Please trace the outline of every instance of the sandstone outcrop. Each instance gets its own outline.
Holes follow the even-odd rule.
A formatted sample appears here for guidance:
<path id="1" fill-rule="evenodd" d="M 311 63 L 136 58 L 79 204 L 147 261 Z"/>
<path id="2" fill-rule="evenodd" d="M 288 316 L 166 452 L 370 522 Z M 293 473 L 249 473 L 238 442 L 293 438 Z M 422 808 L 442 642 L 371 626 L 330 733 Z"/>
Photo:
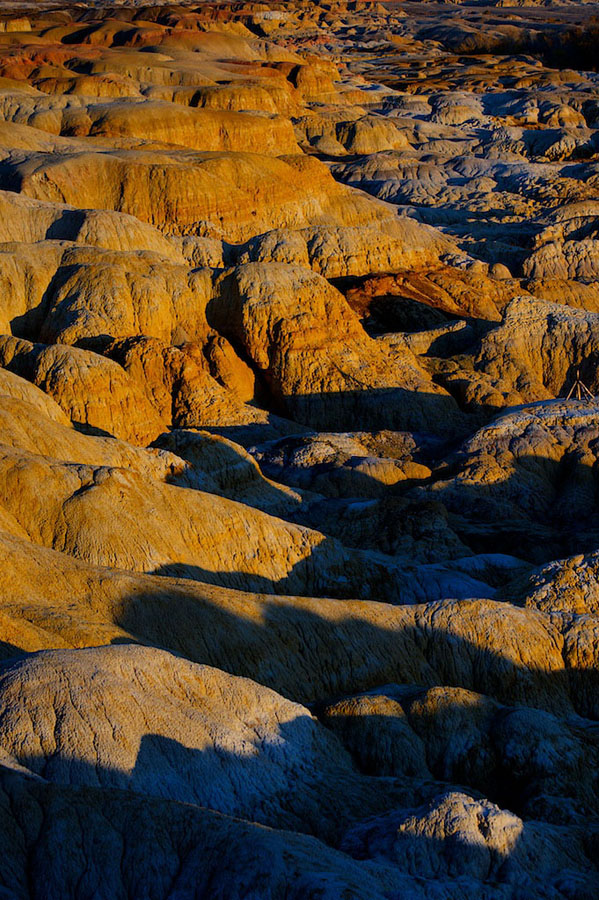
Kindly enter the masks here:
<path id="1" fill-rule="evenodd" d="M 254 454 L 264 471 L 268 471 L 278 480 L 334 497 L 341 496 L 388 496 L 390 487 L 407 482 L 425 480 L 432 474 L 425 462 L 435 447 L 435 442 L 417 434 L 386 431 L 376 433 L 325 434 L 295 436 L 256 448 Z M 415 461 L 420 456 L 423 461 Z"/>
<path id="2" fill-rule="evenodd" d="M 54 399 L 72 421 L 144 446 L 164 431 L 166 424 L 149 398 L 144 387 L 129 376 L 121 366 L 95 353 L 66 346 L 34 344 L 6 336 L 0 340 L 0 364 L 39 387 Z"/>
<path id="3" fill-rule="evenodd" d="M 577 369 L 592 391 L 599 389 L 595 364 L 597 339 L 599 334 L 599 318 L 597 314 L 523 297 L 515 299 L 506 309 L 501 325 L 489 333 L 483 341 L 476 363 L 478 368 L 489 374 L 497 382 L 506 383 L 517 390 L 525 401 L 538 400 L 562 396 L 568 393 L 575 380 Z"/>
<path id="4" fill-rule="evenodd" d="M 441 235 L 438 231 L 409 218 L 396 218 L 375 225 L 341 225 L 335 228 L 323 226 L 307 228 L 297 231 L 272 230 L 249 241 L 239 256 L 239 262 L 281 262 L 313 267 L 314 271 L 328 279 L 345 278 L 379 272 L 385 273 L 407 265 L 415 267 L 437 265 L 440 258 L 456 252 L 455 244 Z"/>
<path id="5" fill-rule="evenodd" d="M 402 784 L 376 782 L 357 775 L 346 752 L 336 738 L 313 718 L 308 710 L 255 683 L 206 666 L 199 666 L 153 648 L 125 646 L 92 650 L 47 652 L 14 664 L 0 680 L 4 712 L 0 726 L 1 751 L 47 781 L 67 785 L 103 786 L 207 807 L 226 814 L 331 839 L 343 824 L 337 791 L 347 797 L 346 821 L 364 817 L 364 812 L 391 805 L 393 792 L 402 799 Z M 48 696 L 48 681 L 62 683 L 66 688 Z M 214 764 L 219 759 L 220 777 L 214 778 Z M 328 794 L 328 814 L 323 808 Z"/>
<path id="6" fill-rule="evenodd" d="M 53 343 L 73 344 L 85 339 L 107 336 L 121 338 L 142 334 L 175 342 L 206 339 L 208 331 L 203 311 L 211 295 L 210 271 L 194 270 L 151 252 L 122 252 L 91 248 L 70 247 L 50 241 L 33 245 L 38 258 L 37 265 L 32 264 L 32 244 L 9 245 L 2 254 L 3 278 L 7 295 L 4 331 L 21 337 Z"/>
<path id="7" fill-rule="evenodd" d="M 571 535 L 575 541 L 594 540 L 597 524 L 595 516 L 596 474 L 595 452 L 597 435 L 596 406 L 574 400 L 534 404 L 504 413 L 469 439 L 452 460 L 453 470 L 430 486 L 413 489 L 439 499 L 454 516 L 451 520 L 462 538 L 488 550 L 500 547 L 541 561 L 547 549 L 537 542 L 548 542 L 555 554 L 568 549 Z"/>
<path id="8" fill-rule="evenodd" d="M 422 605 L 394 607 L 380 603 L 255 595 L 199 582 L 123 572 L 97 567 L 50 549 L 30 544 L 21 537 L 1 535 L 8 557 L 2 606 L 7 639 L 14 647 L 4 655 L 15 655 L 19 630 L 23 628 L 23 648 L 30 651 L 55 646 L 93 646 L 116 639 L 160 644 L 190 659 L 246 676 L 304 704 L 393 682 L 455 686 L 490 695 L 503 702 L 516 702 L 562 714 L 577 709 L 580 714 L 597 718 L 598 710 L 593 688 L 599 643 L 595 637 L 579 645 L 587 658 L 576 682 L 576 647 L 582 639 L 577 623 L 541 612 L 487 600 L 438 602 Z M 564 638 L 570 652 L 563 657 Z M 23 579 L 25 560 L 31 561 Z M 69 606 L 70 598 L 77 598 L 77 604 Z"/>
<path id="9" fill-rule="evenodd" d="M 0 190 L 0 233 L 3 243 L 37 244 L 46 239 L 66 240 L 117 251 L 153 251 L 165 256 L 177 256 L 175 247 L 161 233 L 134 217 L 103 210 L 83 209 L 58 204 L 31 200 L 23 195 Z"/>
<path id="10" fill-rule="evenodd" d="M 0 188 L 11 187 L 33 199 L 111 210 L 131 215 L 168 233 L 214 236 L 236 244 L 275 227 L 302 228 L 323 223 L 345 225 L 367 224 L 391 218 L 391 210 L 359 193 L 337 184 L 325 166 L 314 158 L 298 155 L 278 158 L 259 156 L 246 151 L 237 153 L 123 149 L 100 153 L 83 147 L 76 151 L 61 154 L 33 153 L 24 161 L 7 159 L 0 163 Z"/>
<path id="11" fill-rule="evenodd" d="M 291 2 L 59 4 L 44 2 L 0 9 L 0 874 L 0 895 L 10 900 L 166 899 L 339 900 L 593 900 L 599 894 L 599 514 L 599 349 L 599 259 L 597 27 L 589 5 L 474 3 Z"/>
<path id="12" fill-rule="evenodd" d="M 561 888 L 564 877 L 583 885 L 583 890 L 594 890 L 594 875 L 580 878 L 579 872 L 586 867 L 585 854 L 576 846 L 583 842 L 581 833 L 550 825 L 524 824 L 516 815 L 502 810 L 488 801 L 477 800 L 456 791 L 448 793 L 438 801 L 417 809 L 393 813 L 350 831 L 342 847 L 358 857 L 393 861 L 399 868 L 421 873 L 421 877 L 464 879 L 471 888 L 483 890 L 485 882 L 500 884 L 508 891 L 520 890 L 524 882 L 528 890 Z M 556 865 L 559 858 L 566 870 Z M 423 841 L 428 849 L 420 849 Z"/>
<path id="13" fill-rule="evenodd" d="M 209 323 L 243 349 L 290 417 L 310 427 L 347 429 L 356 418 L 372 428 L 422 428 L 431 421 L 444 421 L 446 429 L 459 415 L 451 398 L 436 386 L 409 351 L 390 353 L 366 335 L 342 296 L 321 277 L 306 270 L 282 265 L 250 263 L 224 275 L 217 285 L 217 294 L 208 311 Z M 296 313 L 299 297 L 301 314 Z"/>
<path id="14" fill-rule="evenodd" d="M 439 687 L 423 690 L 411 685 L 387 685 L 382 688 L 342 700 L 324 710 L 321 718 L 343 741 L 363 770 L 372 774 L 426 778 L 431 775 L 448 782 L 466 784 L 477 789 L 525 817 L 541 816 L 561 825 L 576 824 L 581 814 L 595 815 L 596 796 L 591 781 L 598 749 L 591 722 L 580 719 L 576 724 L 541 711 L 522 707 L 507 707 L 488 697 L 459 688 Z"/>

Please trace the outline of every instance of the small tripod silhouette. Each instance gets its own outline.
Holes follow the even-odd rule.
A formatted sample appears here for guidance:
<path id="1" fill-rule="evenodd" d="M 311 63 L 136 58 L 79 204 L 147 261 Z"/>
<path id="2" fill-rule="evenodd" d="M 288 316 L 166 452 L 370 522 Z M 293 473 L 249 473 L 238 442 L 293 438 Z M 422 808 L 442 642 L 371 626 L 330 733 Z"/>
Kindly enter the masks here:
<path id="1" fill-rule="evenodd" d="M 588 388 L 582 381 L 580 378 L 580 373 L 578 368 L 576 371 L 576 378 L 570 390 L 567 395 L 566 399 L 576 399 L 580 401 L 585 399 L 588 400 L 595 400 L 594 396 Z"/>

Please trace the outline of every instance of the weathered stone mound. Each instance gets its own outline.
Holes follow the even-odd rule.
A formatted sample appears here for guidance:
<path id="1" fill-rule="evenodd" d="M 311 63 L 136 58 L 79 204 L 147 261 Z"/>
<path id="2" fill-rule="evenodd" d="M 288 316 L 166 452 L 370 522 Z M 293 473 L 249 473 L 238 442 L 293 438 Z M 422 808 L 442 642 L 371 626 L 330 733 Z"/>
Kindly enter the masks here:
<path id="1" fill-rule="evenodd" d="M 574 400 L 545 402 L 523 407 L 503 414 L 470 438 L 452 459 L 450 471 L 429 487 L 416 489 L 441 500 L 455 517 L 454 526 L 464 539 L 487 549 L 499 546 L 540 561 L 577 543 L 595 541 L 598 523 L 595 515 L 597 430 L 597 405 Z"/>
<path id="2" fill-rule="evenodd" d="M 8 899 L 359 900 L 594 900 L 599 894 L 599 491 L 598 82 L 594 74 L 570 66 L 595 66 L 591 9 L 584 4 L 511 6 L 499 3 L 384 3 L 355 0 L 144 5 L 138 0 L 117 5 L 40 3 L 0 9 L 0 896 Z"/>
<path id="3" fill-rule="evenodd" d="M 7 159 L 0 164 L 0 187 L 18 191 L 33 199 L 115 211 L 131 215 L 168 233 L 214 236 L 236 243 L 277 227 L 300 228 L 321 224 L 367 224 L 390 217 L 389 210 L 358 193 L 337 184 L 324 165 L 311 157 L 293 156 L 282 158 L 258 156 L 246 151 L 237 153 L 123 149 L 99 153 L 82 147 L 80 151 L 60 154 L 32 153 L 25 161 Z"/>
<path id="4" fill-rule="evenodd" d="M 388 805 L 384 788 L 394 790 L 393 784 L 379 785 L 356 775 L 346 752 L 328 730 L 319 725 L 306 708 L 290 702 L 269 689 L 209 667 L 196 665 L 155 649 L 130 646 L 94 650 L 46 652 L 16 664 L 0 676 L 4 712 L 0 726 L 0 745 L 3 752 L 47 781 L 60 784 L 110 787 L 210 808 L 240 818 L 329 837 L 341 826 L 338 793 L 347 797 L 346 817 L 350 820 L 364 813 L 363 802 L 373 810 Z M 328 792 L 328 814 L 323 792 Z M 215 764 L 221 772 L 215 779 Z"/>
<path id="5" fill-rule="evenodd" d="M 99 787 L 119 788 L 124 806 L 143 803 L 151 811 L 158 809 L 176 819 L 182 804 L 210 808 L 227 814 L 329 837 L 347 827 L 347 823 L 406 798 L 406 787 L 393 779 L 374 779 L 358 775 L 338 740 L 303 708 L 256 684 L 208 667 L 194 665 L 158 650 L 135 647 L 116 647 L 78 651 L 51 651 L 13 664 L 0 672 L 0 688 L 5 710 L 0 720 L 3 791 L 36 789 L 43 797 L 54 784 L 56 794 L 84 798 L 93 810 Z M 586 858 L 577 846 L 578 830 L 567 833 L 558 827 L 524 823 L 514 815 L 464 794 L 444 793 L 424 807 L 384 813 L 364 824 L 353 824 L 343 838 L 341 849 L 360 860 L 375 855 L 387 861 L 388 871 L 373 869 L 373 878 L 405 878 L 416 875 L 412 845 L 420 843 L 429 865 L 428 877 L 435 881 L 450 873 L 482 883 L 492 879 L 506 885 L 527 875 L 528 858 L 532 852 L 546 881 L 556 879 L 558 860 L 569 858 L 568 870 L 584 869 Z M 77 867 L 77 858 L 63 868 L 67 878 Z M 499 870 L 507 856 L 511 859 L 508 873 Z M 482 814 L 488 823 L 483 830 L 478 823 Z M 110 826 L 118 831 L 119 817 Z"/>
<path id="6" fill-rule="evenodd" d="M 444 420 L 450 429 L 460 418 L 451 398 L 435 385 L 408 350 L 391 353 L 368 337 L 340 294 L 321 277 L 309 271 L 281 265 L 253 263 L 240 267 L 220 280 L 217 286 L 217 296 L 207 312 L 210 323 L 244 351 L 290 417 L 312 427 L 345 430 L 357 419 L 367 427 L 424 428 L 427 422 Z"/>
<path id="7" fill-rule="evenodd" d="M 506 309 L 501 326 L 490 332 L 484 340 L 476 365 L 498 382 L 506 383 L 517 390 L 525 401 L 564 396 L 574 384 L 577 369 L 593 392 L 599 390 L 596 369 L 599 318 L 597 314 L 527 298 L 517 298 Z"/>

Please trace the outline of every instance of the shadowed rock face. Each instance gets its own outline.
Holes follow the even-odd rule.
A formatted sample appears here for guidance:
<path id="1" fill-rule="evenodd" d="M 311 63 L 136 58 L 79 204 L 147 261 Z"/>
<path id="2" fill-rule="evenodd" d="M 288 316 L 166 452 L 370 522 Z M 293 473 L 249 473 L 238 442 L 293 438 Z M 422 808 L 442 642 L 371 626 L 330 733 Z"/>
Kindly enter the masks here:
<path id="1" fill-rule="evenodd" d="M 421 2 L 276 2 L 12 4 L 0 0 L 0 896 L 16 900 L 342 900 L 594 900 L 599 894 L 599 400 L 599 104 L 594 7 L 587 3 Z"/>

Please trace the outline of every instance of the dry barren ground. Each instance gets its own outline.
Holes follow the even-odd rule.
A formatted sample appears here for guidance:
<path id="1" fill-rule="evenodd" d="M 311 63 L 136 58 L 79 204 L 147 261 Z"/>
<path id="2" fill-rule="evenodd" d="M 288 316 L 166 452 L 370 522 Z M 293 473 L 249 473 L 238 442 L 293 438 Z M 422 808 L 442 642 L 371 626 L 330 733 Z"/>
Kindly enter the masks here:
<path id="1" fill-rule="evenodd" d="M 599 895 L 599 373 L 599 8 L 590 3 L 289 2 L 0 4 L 0 898 L 8 900 L 597 900 Z"/>

